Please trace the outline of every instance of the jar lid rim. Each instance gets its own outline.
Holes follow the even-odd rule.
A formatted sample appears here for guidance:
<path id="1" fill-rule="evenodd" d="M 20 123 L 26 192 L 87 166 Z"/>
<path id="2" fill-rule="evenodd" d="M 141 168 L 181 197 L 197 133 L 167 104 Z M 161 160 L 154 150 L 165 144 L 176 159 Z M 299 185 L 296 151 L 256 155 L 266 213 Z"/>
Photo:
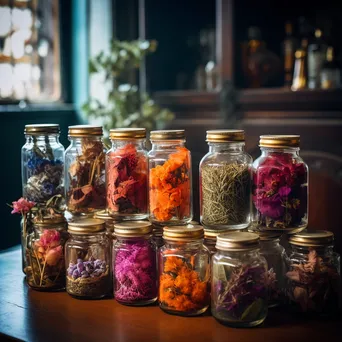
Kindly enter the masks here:
<path id="1" fill-rule="evenodd" d="M 24 134 L 29 135 L 33 135 L 52 134 L 59 134 L 60 132 L 60 128 L 59 124 L 27 124 L 26 126 L 25 124 Z"/>
<path id="2" fill-rule="evenodd" d="M 165 226 L 163 229 L 163 237 L 164 239 L 173 241 L 192 240 L 203 239 L 204 235 L 204 230 L 202 226 L 198 225 L 191 225 L 191 227 L 185 226 Z"/>
<path id="3" fill-rule="evenodd" d="M 300 135 L 262 135 L 260 136 L 259 145 L 260 147 L 281 148 L 298 148 L 300 145 Z"/>
<path id="4" fill-rule="evenodd" d="M 68 231 L 72 232 L 73 233 L 80 233 L 78 234 L 87 233 L 93 233 L 100 232 L 105 230 L 105 221 L 100 219 L 92 218 L 82 218 L 84 219 L 80 219 L 73 221 L 69 221 L 68 224 Z"/>
<path id="5" fill-rule="evenodd" d="M 293 245 L 306 246 L 319 246 L 332 245 L 334 241 L 334 236 L 333 232 L 325 230 L 318 230 L 314 231 L 302 232 L 289 237 L 289 243 Z"/>
<path id="6" fill-rule="evenodd" d="M 68 135 L 71 137 L 75 137 L 94 136 L 102 136 L 103 134 L 103 130 L 102 126 L 96 125 L 74 125 L 68 127 Z"/>
<path id="7" fill-rule="evenodd" d="M 219 129 L 215 130 L 207 130 L 206 135 L 206 141 L 208 142 L 225 143 L 230 142 L 234 143 L 234 142 L 238 143 L 241 142 L 241 143 L 245 141 L 245 134 L 244 130 L 234 129 Z"/>
<path id="8" fill-rule="evenodd" d="M 258 234 L 253 233 L 249 232 L 227 232 L 229 233 L 218 234 L 217 239 L 216 248 L 220 250 L 237 251 L 249 250 L 259 248 L 259 242 L 260 238 L 259 238 Z"/>
<path id="9" fill-rule="evenodd" d="M 116 129 L 111 129 L 109 135 L 110 139 L 117 139 L 121 140 L 134 139 L 142 139 L 146 138 L 146 128 L 114 128 Z"/>
<path id="10" fill-rule="evenodd" d="M 151 234 L 152 232 L 152 225 L 149 221 L 145 221 L 141 220 L 139 221 L 130 221 L 122 222 L 114 224 L 114 231 L 116 236 L 121 237 L 139 237 Z"/>
<path id="11" fill-rule="evenodd" d="M 150 132 L 150 139 L 153 140 L 180 140 L 185 139 L 185 130 L 183 129 L 179 129 L 177 130 L 155 130 Z"/>

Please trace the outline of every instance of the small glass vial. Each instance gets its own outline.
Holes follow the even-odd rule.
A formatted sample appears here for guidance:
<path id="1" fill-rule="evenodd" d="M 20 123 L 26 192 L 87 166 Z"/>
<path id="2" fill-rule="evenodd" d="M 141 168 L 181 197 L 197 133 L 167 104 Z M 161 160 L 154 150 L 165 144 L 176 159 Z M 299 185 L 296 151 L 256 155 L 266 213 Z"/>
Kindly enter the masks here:
<path id="1" fill-rule="evenodd" d="M 300 135 L 264 135 L 260 137 L 261 156 L 253 162 L 253 192 L 252 196 L 254 207 L 253 230 L 268 231 L 275 231 L 283 233 L 296 233 L 302 231 L 307 227 L 308 219 L 308 167 L 300 156 L 299 151 Z"/>
<path id="2" fill-rule="evenodd" d="M 159 263 L 159 305 L 161 309 L 167 313 L 184 316 L 196 316 L 205 312 L 209 308 L 210 296 L 209 284 L 210 278 L 210 252 L 203 244 L 203 240 L 204 234 L 203 227 L 199 226 L 188 228 L 181 226 L 164 227 L 163 234 L 163 238 L 165 242 L 164 246 L 159 249 L 158 257 Z"/>
<path id="3" fill-rule="evenodd" d="M 216 247 L 218 251 L 212 258 L 211 291 L 211 312 L 215 319 L 224 324 L 234 327 L 253 327 L 261 324 L 266 319 L 268 309 L 267 263 L 264 257 L 259 254 L 259 235 L 247 232 L 230 232 L 218 235 Z"/>
<path id="4" fill-rule="evenodd" d="M 92 216 L 97 211 L 105 209 L 106 205 L 105 166 L 105 155 L 106 151 L 102 139 L 103 132 L 101 126 L 81 125 L 69 127 L 69 136 L 70 144 L 65 153 L 66 190 L 65 194 L 68 212 L 73 216 Z"/>
<path id="5" fill-rule="evenodd" d="M 24 198 L 35 203 L 44 203 L 55 195 L 64 194 L 64 147 L 59 141 L 60 128 L 58 124 L 34 124 L 30 125 L 26 125 L 24 133 L 26 138 L 26 142 L 21 151 L 22 190 Z"/>
<path id="6" fill-rule="evenodd" d="M 49 218 L 44 218 L 40 221 L 36 221 L 33 225 L 32 231 L 27 235 L 26 258 L 27 265 L 26 270 L 26 279 L 27 283 L 32 289 L 40 291 L 57 291 L 65 289 L 65 269 L 64 246 L 68 237 L 65 219 L 62 217 L 53 219 Z"/>
<path id="7" fill-rule="evenodd" d="M 189 223 L 192 219 L 192 180 L 191 157 L 190 152 L 185 146 L 185 135 L 184 130 L 165 130 L 163 131 L 152 131 L 150 137 L 152 144 L 152 150 L 148 153 L 149 159 L 149 219 L 153 224 L 162 225 L 181 225 Z"/>
<path id="8" fill-rule="evenodd" d="M 252 157 L 244 151 L 244 130 L 211 130 L 207 132 L 207 141 L 209 145 L 209 151 L 201 160 L 199 169 L 200 173 L 200 200 L 201 224 L 207 229 L 243 229 L 249 226 L 251 219 L 251 173 Z"/>
<path id="9" fill-rule="evenodd" d="M 132 221 L 119 223 L 115 225 L 115 234 L 117 239 L 113 248 L 114 297 L 119 303 L 127 305 L 138 306 L 146 305 L 156 302 L 158 293 L 157 286 L 156 247 L 152 240 L 152 224 L 146 221 Z"/>
<path id="10" fill-rule="evenodd" d="M 337 313 L 341 307 L 341 287 L 340 264 L 340 255 L 333 251 L 333 243 L 334 237 L 333 232 L 318 230 L 316 231 L 303 232 L 289 237 L 289 242 L 291 246 L 291 251 L 289 257 L 289 270 L 286 274 L 289 282 L 288 292 L 289 300 L 295 310 L 303 313 L 315 315 L 332 315 Z"/>
<path id="11" fill-rule="evenodd" d="M 111 275 L 110 241 L 106 235 L 105 228 L 105 223 L 103 220 L 91 218 L 84 218 L 79 220 L 68 223 L 68 229 L 70 236 L 65 246 L 67 275 L 66 280 L 66 292 L 73 297 L 80 299 L 99 299 L 110 295 L 110 291 L 112 286 Z"/>
<path id="12" fill-rule="evenodd" d="M 106 168 L 107 208 L 108 212 L 115 218 L 121 220 L 141 220 L 147 218 L 148 214 L 147 209 L 148 185 L 147 179 L 148 173 L 148 166 L 147 151 L 145 147 L 146 139 L 146 128 L 123 128 L 121 129 L 110 129 L 110 137 L 112 144 L 112 148 L 106 153 Z"/>

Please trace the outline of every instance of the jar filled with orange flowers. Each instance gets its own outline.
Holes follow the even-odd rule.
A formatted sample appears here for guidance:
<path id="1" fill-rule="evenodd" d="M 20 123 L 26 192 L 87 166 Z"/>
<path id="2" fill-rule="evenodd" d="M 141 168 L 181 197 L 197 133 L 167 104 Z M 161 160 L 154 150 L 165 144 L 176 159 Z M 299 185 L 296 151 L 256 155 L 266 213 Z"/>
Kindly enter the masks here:
<path id="1" fill-rule="evenodd" d="M 159 267 L 159 305 L 162 310 L 168 313 L 185 316 L 194 316 L 199 315 L 205 312 L 209 306 L 210 296 L 209 288 L 210 272 L 209 264 L 210 258 L 210 254 L 208 249 L 203 244 L 204 231 L 200 226 L 189 228 L 181 226 L 164 227 L 163 234 L 165 245 L 159 249 L 158 259 Z"/>
<path id="2" fill-rule="evenodd" d="M 112 144 L 112 148 L 106 153 L 106 159 L 107 209 L 110 215 L 117 219 L 128 220 L 141 220 L 147 218 L 148 214 L 147 209 L 147 184 L 148 168 L 147 151 L 145 147 L 146 137 L 146 128 L 120 128 L 110 130 L 110 137 Z"/>
<path id="3" fill-rule="evenodd" d="M 149 153 L 149 215 L 150 221 L 154 224 L 166 226 L 167 225 L 181 225 L 189 223 L 192 219 L 192 180 L 191 157 L 190 152 L 185 146 L 185 134 L 184 130 L 165 130 L 161 131 L 152 131 L 150 137 L 152 145 L 152 149 Z"/>

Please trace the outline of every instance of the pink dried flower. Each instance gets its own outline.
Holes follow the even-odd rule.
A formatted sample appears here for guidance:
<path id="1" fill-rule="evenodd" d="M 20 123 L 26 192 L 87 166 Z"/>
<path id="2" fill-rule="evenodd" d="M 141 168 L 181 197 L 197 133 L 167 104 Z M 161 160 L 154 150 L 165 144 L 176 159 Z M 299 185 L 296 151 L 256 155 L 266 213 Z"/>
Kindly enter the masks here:
<path id="1" fill-rule="evenodd" d="M 61 258 L 62 256 L 63 250 L 61 245 L 49 250 L 46 255 L 45 258 L 46 263 L 51 266 L 53 266 L 57 264 Z"/>
<path id="2" fill-rule="evenodd" d="M 60 243 L 60 234 L 58 231 L 54 230 L 50 230 L 46 229 L 46 231 L 45 229 L 42 236 L 41 236 L 39 241 L 38 244 L 43 247 L 46 248 L 50 247 L 51 248 L 58 246 Z"/>
<path id="3" fill-rule="evenodd" d="M 19 213 L 17 214 L 25 215 L 34 207 L 35 203 L 36 202 L 29 201 L 22 197 L 17 201 L 13 201 L 12 204 L 13 209 L 11 213 L 12 214 Z"/>

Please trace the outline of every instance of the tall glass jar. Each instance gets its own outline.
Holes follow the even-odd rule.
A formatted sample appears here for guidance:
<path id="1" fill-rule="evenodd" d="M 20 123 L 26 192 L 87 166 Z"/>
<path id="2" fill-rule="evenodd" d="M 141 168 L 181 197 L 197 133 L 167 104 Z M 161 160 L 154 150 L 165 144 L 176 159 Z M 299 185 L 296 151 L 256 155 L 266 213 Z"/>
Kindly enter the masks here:
<path id="1" fill-rule="evenodd" d="M 184 316 L 194 316 L 202 314 L 208 309 L 210 300 L 210 289 L 209 285 L 210 275 L 210 255 L 209 251 L 203 244 L 204 229 L 200 226 L 189 228 L 178 226 L 173 227 L 164 227 L 163 238 L 165 242 L 164 246 L 159 249 L 158 257 L 159 281 L 159 305 L 162 310 L 168 313 Z"/>
<path id="2" fill-rule="evenodd" d="M 189 223 L 192 219 L 192 180 L 191 157 L 190 152 L 185 146 L 185 134 L 184 130 L 165 130 L 163 131 L 152 131 L 150 137 L 152 144 L 152 150 L 148 153 L 149 159 L 149 219 L 153 224 L 166 225 L 180 225 Z"/>
<path id="3" fill-rule="evenodd" d="M 307 227 L 308 219 L 308 167 L 299 155 L 299 148 L 300 136 L 296 135 L 265 135 L 260 137 L 261 156 L 253 163 L 253 197 L 254 209 L 253 228 L 261 231 L 266 230 L 277 231 L 289 233 L 296 233 L 303 230 Z"/>
<path id="4" fill-rule="evenodd" d="M 106 197 L 105 174 L 105 155 L 106 151 L 102 141 L 102 136 L 103 132 L 101 126 L 81 125 L 69 127 L 69 136 L 70 144 L 65 153 L 66 192 L 65 194 L 68 212 L 73 216 L 91 216 L 97 211 L 105 209 Z"/>
<path id="5" fill-rule="evenodd" d="M 147 181 L 148 173 L 148 168 L 147 151 L 145 147 L 146 137 L 146 128 L 124 128 L 120 129 L 110 129 L 110 137 L 112 144 L 112 148 L 106 153 L 106 175 L 107 197 L 107 209 L 110 214 L 117 219 L 124 220 L 141 220 L 147 218 L 148 214 L 147 209 L 148 187 Z"/>
<path id="6" fill-rule="evenodd" d="M 144 221 L 133 221 L 119 223 L 115 225 L 115 234 L 117 239 L 114 245 L 113 250 L 114 296 L 117 301 L 122 304 L 129 305 L 138 306 L 150 304 L 157 300 L 157 280 L 156 257 L 156 247 L 152 240 L 152 228 L 151 223 Z"/>
<path id="7" fill-rule="evenodd" d="M 66 223 L 63 218 L 57 218 L 55 219 L 45 219 L 40 222 L 34 222 L 32 230 L 27 236 L 26 257 L 27 266 L 26 269 L 26 279 L 27 283 L 32 289 L 40 291 L 57 291 L 65 289 L 65 269 L 64 246 L 68 236 L 66 228 Z"/>
<path id="8" fill-rule="evenodd" d="M 286 274 L 289 282 L 288 292 L 288 296 L 293 308 L 297 311 L 314 315 L 327 315 L 336 314 L 341 307 L 341 287 L 340 264 L 340 255 L 333 251 L 333 244 L 334 236 L 332 232 L 317 230 L 319 231 L 303 232 L 289 237 L 289 242 L 291 246 L 291 251 L 289 257 L 289 270 Z"/>
<path id="9" fill-rule="evenodd" d="M 207 132 L 207 141 L 209 145 L 209 151 L 201 160 L 199 169 L 200 173 L 200 201 L 201 223 L 205 228 L 214 229 L 243 229 L 249 226 L 251 219 L 251 173 L 252 157 L 244 151 L 244 131 L 240 130 L 211 130 Z"/>
<path id="10" fill-rule="evenodd" d="M 24 133 L 26 138 L 26 142 L 21 151 L 22 190 L 25 199 L 38 203 L 44 203 L 55 195 L 64 194 L 64 148 L 59 141 L 60 129 L 58 124 L 34 124 L 30 125 L 26 125 Z"/>
<path id="11" fill-rule="evenodd" d="M 69 295 L 79 299 L 97 299 L 105 297 L 109 295 L 112 287 L 111 273 L 110 246 L 110 241 L 106 235 L 105 230 L 105 224 L 103 220 L 91 218 L 85 218 L 80 220 L 67 223 L 70 236 L 65 246 L 67 275 L 66 280 L 66 290 Z"/>
<path id="12" fill-rule="evenodd" d="M 267 317 L 268 307 L 267 263 L 264 257 L 259 254 L 259 238 L 257 234 L 246 232 L 230 232 L 218 235 L 216 247 L 218 251 L 212 258 L 211 291 L 211 307 L 212 315 L 221 323 L 235 327 L 252 327 L 261 324 Z"/>

